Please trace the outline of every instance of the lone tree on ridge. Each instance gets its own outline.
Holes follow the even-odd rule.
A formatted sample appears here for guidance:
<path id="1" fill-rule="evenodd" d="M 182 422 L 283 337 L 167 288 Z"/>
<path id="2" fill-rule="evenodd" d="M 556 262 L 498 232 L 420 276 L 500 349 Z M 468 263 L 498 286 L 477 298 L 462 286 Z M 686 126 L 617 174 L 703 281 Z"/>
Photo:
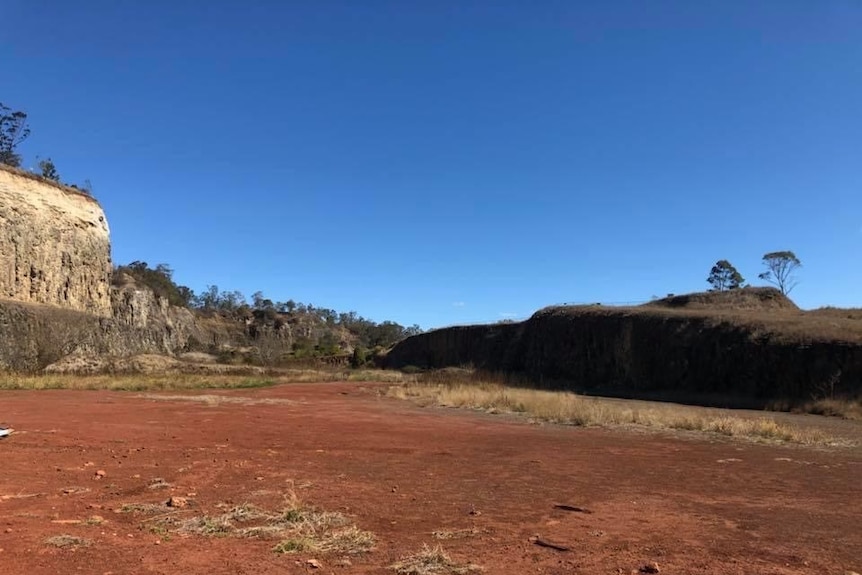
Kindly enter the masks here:
<path id="1" fill-rule="evenodd" d="M 38 162 L 38 166 L 42 177 L 58 182 L 61 181 L 55 165 L 49 157 Z"/>
<path id="2" fill-rule="evenodd" d="M 791 251 L 779 251 L 767 253 L 763 256 L 762 261 L 768 270 L 759 274 L 759 278 L 768 282 L 776 286 L 784 295 L 788 295 L 790 292 L 798 283 L 793 274 L 793 272 L 802 266 L 801 262 L 795 254 Z"/>
<path id="3" fill-rule="evenodd" d="M 722 291 L 740 288 L 745 281 L 743 277 L 735 267 L 728 260 L 719 260 L 712 268 L 709 276 L 706 281 L 712 286 L 712 291 Z"/>

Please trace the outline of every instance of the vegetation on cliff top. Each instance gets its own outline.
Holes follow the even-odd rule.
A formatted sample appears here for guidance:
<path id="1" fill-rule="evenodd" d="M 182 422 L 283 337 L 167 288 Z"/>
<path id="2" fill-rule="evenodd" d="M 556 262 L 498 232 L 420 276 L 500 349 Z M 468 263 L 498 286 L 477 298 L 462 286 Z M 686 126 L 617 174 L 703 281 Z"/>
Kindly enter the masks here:
<path id="1" fill-rule="evenodd" d="M 166 264 L 159 264 L 152 268 L 145 262 L 136 261 L 116 268 L 114 275 L 114 285 L 123 285 L 128 277 L 152 290 L 157 296 L 165 299 L 172 305 L 188 308 L 201 317 L 219 317 L 229 320 L 240 321 L 249 326 L 249 336 L 262 350 L 275 340 L 284 340 L 283 334 L 290 326 L 301 327 L 290 338 L 290 351 L 297 357 L 308 357 L 336 355 L 345 351 L 343 344 L 348 339 L 354 354 L 354 363 L 364 364 L 367 356 L 365 350 L 388 347 L 404 338 L 423 332 L 418 325 L 407 327 L 391 321 L 376 322 L 365 318 L 353 311 L 340 313 L 335 310 L 290 300 L 277 302 L 265 297 L 261 291 L 251 296 L 251 303 L 240 291 L 222 291 L 216 286 L 208 286 L 206 290 L 196 295 L 188 286 L 178 285 L 173 279 L 173 270 Z"/>
<path id="2" fill-rule="evenodd" d="M 0 101 L 0 164 L 14 168 L 20 168 L 22 163 L 22 157 L 17 151 L 17 147 L 30 136 L 31 131 L 28 122 L 28 116 L 26 112 L 18 110 L 14 111 Z M 61 182 L 56 166 L 50 157 L 40 159 L 37 155 L 38 174 L 31 172 L 21 172 L 27 175 L 36 176 L 43 181 L 52 182 L 63 187 L 72 188 L 88 195 L 92 195 L 92 185 L 87 179 L 82 187 L 75 184 Z"/>

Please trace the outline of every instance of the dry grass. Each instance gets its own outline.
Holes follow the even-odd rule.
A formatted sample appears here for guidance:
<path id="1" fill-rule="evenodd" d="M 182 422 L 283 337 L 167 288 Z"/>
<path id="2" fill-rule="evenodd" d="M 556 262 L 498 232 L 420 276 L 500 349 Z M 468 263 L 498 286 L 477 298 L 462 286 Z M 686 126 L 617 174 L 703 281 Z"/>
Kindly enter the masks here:
<path id="1" fill-rule="evenodd" d="M 471 572 L 482 571 L 481 567 L 471 564 L 461 564 L 454 562 L 446 552 L 439 546 L 432 548 L 424 544 L 422 550 L 417 553 L 405 557 L 389 567 L 399 575 L 463 575 Z"/>
<path id="2" fill-rule="evenodd" d="M 509 387 L 496 383 L 472 383 L 434 384 L 413 383 L 390 387 L 386 394 L 391 397 L 414 400 L 421 404 L 484 410 L 493 413 L 509 413 L 522 414 L 539 421 L 578 426 L 602 426 L 631 425 L 662 429 L 673 429 L 713 433 L 727 436 L 766 441 L 776 441 L 812 445 L 837 445 L 839 441 L 817 429 L 800 428 L 778 422 L 771 418 L 733 416 L 722 410 L 689 407 L 671 404 L 656 404 L 642 405 L 616 400 L 585 397 L 568 392 L 558 392 Z"/>
<path id="3" fill-rule="evenodd" d="M 862 420 L 862 399 L 847 399 L 825 398 L 808 402 L 800 406 L 792 408 L 793 411 L 828 416 L 840 417 L 844 419 L 855 420 Z"/>
<path id="4" fill-rule="evenodd" d="M 405 376 L 398 372 L 379 370 L 343 370 L 288 369 L 275 371 L 265 376 L 253 376 L 232 374 L 110 374 L 88 375 L 54 374 L 29 375 L 15 374 L 0 374 L 0 390 L 37 390 L 60 389 L 135 391 L 170 391 L 212 389 L 250 389 L 289 383 L 313 383 L 359 381 L 373 381 L 389 383 L 397 383 L 405 380 Z"/>
<path id="5" fill-rule="evenodd" d="M 258 405 L 296 404 L 295 401 L 285 399 L 267 398 L 255 398 L 235 396 L 228 396 L 208 394 L 198 395 L 171 395 L 143 394 L 136 397 L 157 401 L 182 401 L 202 403 L 212 406 L 223 404 Z"/>
<path id="6" fill-rule="evenodd" d="M 172 512 L 154 519 L 148 527 L 153 531 L 164 534 L 174 533 L 187 536 L 220 537 L 237 537 L 261 539 L 280 539 L 272 550 L 279 553 L 307 552 L 353 554 L 365 553 L 373 549 L 376 541 L 372 533 L 360 529 L 346 516 L 340 513 L 320 510 L 302 503 L 295 494 L 291 493 L 285 499 L 284 507 L 276 511 L 271 511 L 249 504 L 232 507 L 217 515 L 188 516 L 182 511 Z"/>
<path id="7" fill-rule="evenodd" d="M 44 540 L 44 544 L 63 549 L 87 546 L 91 543 L 87 540 L 79 537 L 66 534 L 53 536 Z"/>
<path id="8" fill-rule="evenodd" d="M 121 513 L 142 514 L 151 515 L 165 512 L 166 508 L 164 504 L 136 503 L 128 503 L 122 505 L 119 510 Z"/>
<path id="9" fill-rule="evenodd" d="M 480 535 L 483 531 L 475 527 L 459 529 L 443 529 L 432 532 L 433 537 L 438 540 L 450 540 L 470 538 Z"/>
<path id="10" fill-rule="evenodd" d="M 660 301 L 638 306 L 559 306 L 548 308 L 539 313 L 560 315 L 617 316 L 623 314 L 629 316 L 680 317 L 703 318 L 709 326 L 727 323 L 750 331 L 753 337 L 768 333 L 775 342 L 802 343 L 814 341 L 843 342 L 854 344 L 862 344 L 862 310 L 831 308 L 808 311 L 779 306 L 758 308 L 747 305 L 715 305 L 711 304 L 697 305 L 668 306 L 666 302 Z M 701 294 L 689 294 L 681 297 L 690 298 Z"/>

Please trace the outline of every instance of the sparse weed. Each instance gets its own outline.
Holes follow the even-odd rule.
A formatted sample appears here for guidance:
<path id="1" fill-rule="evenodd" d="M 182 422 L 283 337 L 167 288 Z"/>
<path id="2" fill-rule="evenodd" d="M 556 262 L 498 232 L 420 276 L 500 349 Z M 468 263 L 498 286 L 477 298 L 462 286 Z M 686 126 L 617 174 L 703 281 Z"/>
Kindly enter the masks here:
<path id="1" fill-rule="evenodd" d="M 464 575 L 471 572 L 481 571 L 481 567 L 471 564 L 459 564 L 453 561 L 449 555 L 439 546 L 432 548 L 424 544 L 422 550 L 417 553 L 405 557 L 389 567 L 399 575 Z"/>
<path id="2" fill-rule="evenodd" d="M 206 515 L 182 519 L 173 514 L 151 518 L 150 531 L 164 536 L 173 532 L 182 534 L 209 537 L 237 537 L 263 539 L 282 539 L 272 550 L 279 553 L 313 551 L 324 553 L 356 554 L 370 551 L 376 545 L 373 533 L 359 529 L 348 517 L 340 513 L 321 510 L 304 504 L 292 490 L 285 498 L 285 506 L 277 511 L 269 511 L 250 504 L 235 506 L 219 515 L 212 516 Z M 149 507 L 139 504 L 126 506 L 132 512 Z"/>
<path id="3" fill-rule="evenodd" d="M 433 531 L 432 536 L 438 540 L 449 540 L 470 538 L 475 537 L 482 533 L 482 531 L 474 526 L 470 528 L 462 529 L 444 529 Z"/>
<path id="4" fill-rule="evenodd" d="M 66 534 L 48 537 L 44 542 L 47 545 L 63 549 L 86 546 L 90 545 L 90 541 L 83 538 Z"/>

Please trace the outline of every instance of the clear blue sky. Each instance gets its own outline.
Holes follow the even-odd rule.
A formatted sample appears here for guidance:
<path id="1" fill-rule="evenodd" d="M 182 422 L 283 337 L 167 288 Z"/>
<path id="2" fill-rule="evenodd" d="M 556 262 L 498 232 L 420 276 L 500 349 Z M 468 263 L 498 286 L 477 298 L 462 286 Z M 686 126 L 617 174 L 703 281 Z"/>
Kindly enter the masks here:
<path id="1" fill-rule="evenodd" d="M 33 136 L 20 149 L 30 167 L 36 155 L 52 157 L 65 181 L 90 181 L 111 222 L 114 262 L 169 263 L 177 281 L 198 291 L 209 285 L 309 303 L 424 327 L 525 316 L 545 305 L 558 302 L 637 302 L 659 295 L 705 289 L 709 269 L 717 259 L 728 258 L 755 284 L 765 251 L 793 249 L 805 264 L 793 297 L 803 307 L 862 304 L 862 3 L 856 0 L 558 2 L 496 1 L 232 1 L 4 0 L 0 38 L 1 102 L 29 113 Z"/>

